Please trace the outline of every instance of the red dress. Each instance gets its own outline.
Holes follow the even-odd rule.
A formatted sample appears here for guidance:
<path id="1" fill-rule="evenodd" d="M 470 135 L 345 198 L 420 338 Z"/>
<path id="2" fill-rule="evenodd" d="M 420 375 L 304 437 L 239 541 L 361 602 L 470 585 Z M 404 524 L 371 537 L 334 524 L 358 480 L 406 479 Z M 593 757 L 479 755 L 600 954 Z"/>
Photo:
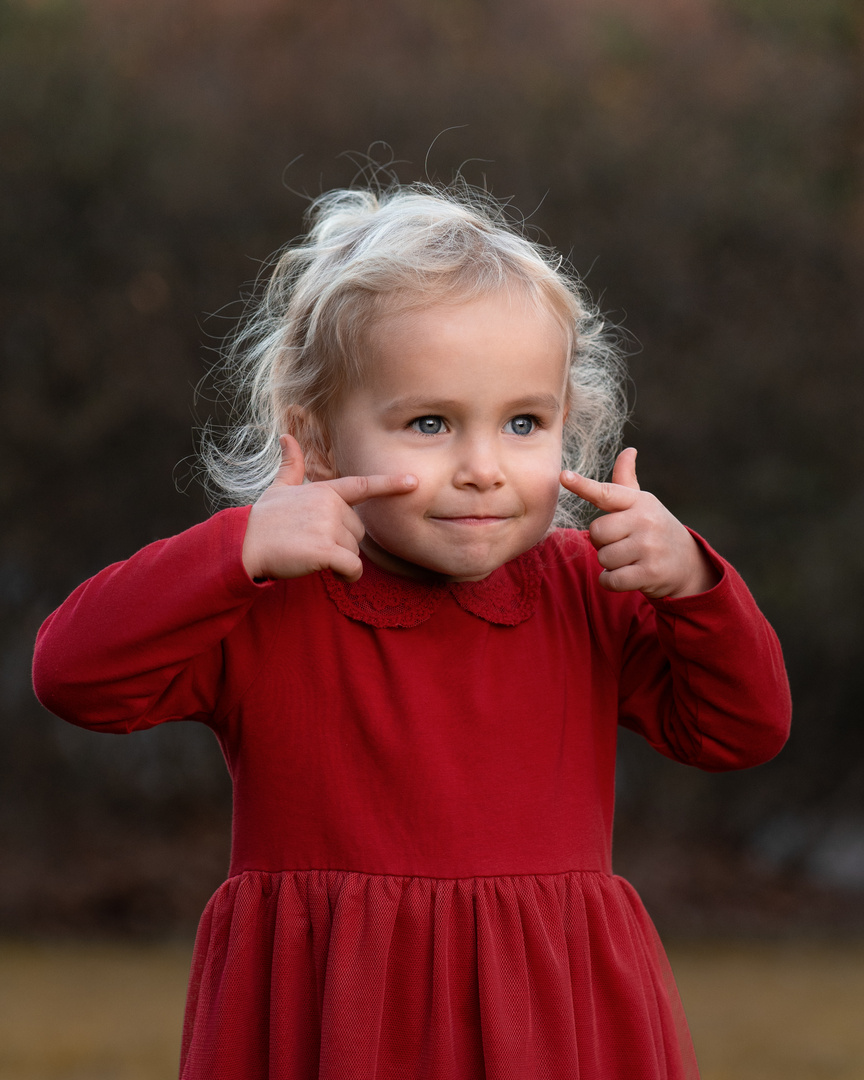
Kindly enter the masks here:
<path id="1" fill-rule="evenodd" d="M 736 572 L 708 549 L 723 578 L 708 594 L 650 604 L 640 593 L 609 594 L 597 585 L 598 561 L 584 533 L 559 533 L 480 582 L 432 586 L 394 577 L 368 564 L 359 583 L 347 584 L 326 573 L 256 586 L 243 571 L 240 552 L 248 510 L 231 510 L 113 566 L 80 587 L 44 624 L 37 647 L 34 678 L 42 702 L 65 718 L 92 729 L 124 732 L 182 718 L 208 723 L 219 739 L 235 785 L 231 871 L 202 916 L 191 973 L 181 1065 L 183 1080 L 678 1080 L 697 1071 L 674 985 L 655 931 L 632 887 L 610 872 L 616 725 L 637 730 L 663 754 L 711 771 L 750 766 L 771 758 L 786 740 L 789 717 L 788 687 L 777 641 Z"/>

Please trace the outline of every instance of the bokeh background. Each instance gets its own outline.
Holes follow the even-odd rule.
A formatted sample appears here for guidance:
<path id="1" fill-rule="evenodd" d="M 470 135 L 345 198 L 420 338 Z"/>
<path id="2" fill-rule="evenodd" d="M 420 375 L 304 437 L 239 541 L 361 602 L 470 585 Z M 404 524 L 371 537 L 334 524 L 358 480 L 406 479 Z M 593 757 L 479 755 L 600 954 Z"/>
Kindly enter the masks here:
<path id="1" fill-rule="evenodd" d="M 197 387 L 264 261 L 300 231 L 308 197 L 384 168 L 404 180 L 465 178 L 510 201 L 535 232 L 566 253 L 610 318 L 629 334 L 635 409 L 628 439 L 640 449 L 640 479 L 738 565 L 782 637 L 796 704 L 794 736 L 778 760 L 754 771 L 719 777 L 678 767 L 623 736 L 616 843 L 617 869 L 635 881 L 662 930 L 673 935 L 846 935 L 864 930 L 864 484 L 864 379 L 864 7 L 856 0 L 209 0 L 0 0 L 0 247 L 2 594 L 0 809 L 0 933 L 25 936 L 187 936 L 227 867 L 230 789 L 218 750 L 208 731 L 186 724 L 125 738 L 88 734 L 49 717 L 32 698 L 28 668 L 37 625 L 81 579 L 152 540 L 193 524 L 209 512 L 194 471 L 195 430 L 215 409 Z"/>

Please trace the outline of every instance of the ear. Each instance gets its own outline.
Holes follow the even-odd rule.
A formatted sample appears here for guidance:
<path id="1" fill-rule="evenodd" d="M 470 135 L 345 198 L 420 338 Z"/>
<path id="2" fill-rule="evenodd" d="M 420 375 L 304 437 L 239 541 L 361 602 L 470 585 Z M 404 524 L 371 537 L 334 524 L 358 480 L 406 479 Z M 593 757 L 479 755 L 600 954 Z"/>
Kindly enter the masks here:
<path id="1" fill-rule="evenodd" d="M 311 482 L 334 479 L 338 475 L 333 465 L 331 445 L 326 427 L 318 417 L 299 407 L 292 407 L 285 419 L 286 428 L 297 440 L 303 448 L 306 476 Z"/>
<path id="2" fill-rule="evenodd" d="M 306 468 L 306 474 L 310 481 L 318 481 L 335 479 L 338 475 L 332 464 L 330 449 L 319 445 L 317 440 L 313 443 L 308 444 L 308 449 L 305 456 Z"/>

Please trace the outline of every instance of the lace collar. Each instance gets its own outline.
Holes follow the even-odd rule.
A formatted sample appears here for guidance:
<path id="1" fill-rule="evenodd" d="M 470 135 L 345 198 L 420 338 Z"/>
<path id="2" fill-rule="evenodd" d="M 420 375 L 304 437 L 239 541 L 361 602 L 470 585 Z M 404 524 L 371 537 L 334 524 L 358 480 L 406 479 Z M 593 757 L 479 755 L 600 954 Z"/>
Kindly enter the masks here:
<path id="1" fill-rule="evenodd" d="M 540 591 L 542 560 L 536 547 L 501 567 L 481 581 L 450 583 L 425 583 L 387 573 L 362 556 L 364 571 L 358 582 L 350 583 L 338 578 L 329 570 L 322 571 L 322 578 L 331 600 L 343 615 L 375 627 L 394 628 L 414 627 L 428 620 L 447 596 L 451 596 L 464 610 L 490 623 L 512 626 L 527 620 L 534 612 Z"/>

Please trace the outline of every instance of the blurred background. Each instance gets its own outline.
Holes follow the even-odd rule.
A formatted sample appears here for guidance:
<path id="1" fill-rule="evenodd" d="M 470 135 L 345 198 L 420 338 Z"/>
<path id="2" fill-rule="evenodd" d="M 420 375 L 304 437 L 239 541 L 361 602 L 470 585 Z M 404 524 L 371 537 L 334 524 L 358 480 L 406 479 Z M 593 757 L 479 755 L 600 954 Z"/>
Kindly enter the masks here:
<path id="1" fill-rule="evenodd" d="M 47 715 L 33 699 L 28 676 L 33 639 L 41 620 L 87 575 L 210 512 L 194 476 L 195 431 L 215 410 L 198 386 L 266 259 L 300 231 L 307 198 L 380 169 L 403 180 L 449 181 L 457 174 L 509 201 L 535 234 L 567 255 L 611 320 L 627 329 L 635 406 L 628 440 L 640 449 L 639 478 L 740 567 L 785 645 L 796 709 L 793 738 L 776 762 L 750 772 L 718 777 L 674 765 L 622 734 L 615 867 L 635 883 L 668 941 L 707 1080 L 861 1077 L 864 991 L 864 662 L 864 423 L 864 7 L 855 0 L 198 0 L 0 0 L 0 332 L 2 336 L 0 658 L 0 1076 L 5 1080 L 144 1080 L 173 1074 L 191 936 L 203 906 L 227 870 L 231 789 L 214 739 L 194 724 L 123 738 L 87 734 Z"/>
<path id="2" fill-rule="evenodd" d="M 194 477 L 195 430 L 214 408 L 196 389 L 264 261 L 300 231 L 308 196 L 361 178 L 370 161 L 404 180 L 465 178 L 506 200 L 573 262 L 603 310 L 629 333 L 635 408 L 627 440 L 640 448 L 640 480 L 737 564 L 782 637 L 796 704 L 794 736 L 777 761 L 750 772 L 719 777 L 676 766 L 623 737 L 616 846 L 617 869 L 635 882 L 662 931 L 673 936 L 845 934 L 864 931 L 864 483 L 864 378 L 864 8 L 856 0 L 317 0 L 0 0 L 0 92 L 2 404 L 0 410 L 2 696 L 0 933 L 22 937 L 188 935 L 227 867 L 231 792 L 215 739 L 193 724 L 122 738 L 89 734 L 50 718 L 33 699 L 28 675 L 33 639 L 41 620 L 85 577 L 147 543 L 200 521 L 209 511 Z"/>

